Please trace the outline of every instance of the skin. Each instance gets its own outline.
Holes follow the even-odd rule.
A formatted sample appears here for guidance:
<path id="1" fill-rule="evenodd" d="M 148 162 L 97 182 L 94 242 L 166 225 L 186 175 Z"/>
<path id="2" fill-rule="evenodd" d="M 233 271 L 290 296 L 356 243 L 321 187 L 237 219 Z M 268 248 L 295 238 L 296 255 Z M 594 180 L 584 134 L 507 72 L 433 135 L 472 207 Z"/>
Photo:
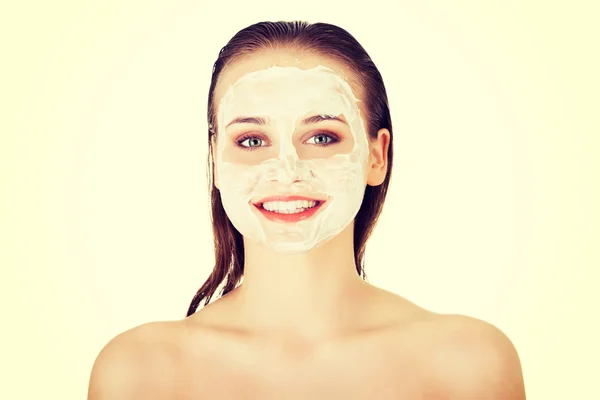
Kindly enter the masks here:
<path id="1" fill-rule="evenodd" d="M 88 400 L 168 399 L 333 399 L 526 399 L 520 362 L 514 346 L 504 333 L 489 323 L 465 316 L 438 314 L 424 309 L 399 296 L 364 282 L 356 273 L 353 256 L 353 223 L 332 240 L 302 255 L 283 255 L 274 253 L 251 241 L 245 241 L 246 259 L 243 285 L 183 320 L 148 323 L 129 330 L 112 339 L 98 355 L 91 374 Z M 355 76 L 343 65 L 320 55 L 284 50 L 259 53 L 226 69 L 215 89 L 216 105 L 228 86 L 246 73 L 274 65 L 310 68 L 321 65 L 331 68 L 350 82 L 360 99 L 362 92 Z M 376 140 L 370 140 L 368 185 L 380 185 L 386 176 L 389 131 L 381 129 Z"/>

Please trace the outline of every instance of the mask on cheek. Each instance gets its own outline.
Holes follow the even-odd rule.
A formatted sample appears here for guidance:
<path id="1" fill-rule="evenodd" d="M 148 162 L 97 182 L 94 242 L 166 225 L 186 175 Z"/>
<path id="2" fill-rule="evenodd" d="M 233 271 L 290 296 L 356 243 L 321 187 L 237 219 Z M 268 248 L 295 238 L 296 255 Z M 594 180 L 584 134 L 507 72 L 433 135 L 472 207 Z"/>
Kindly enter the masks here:
<path id="1" fill-rule="evenodd" d="M 247 239 L 253 240 L 277 253 L 296 254 L 307 252 L 333 238 L 350 225 L 357 214 L 363 200 L 366 183 L 366 168 L 368 157 L 368 139 L 355 97 L 349 84 L 331 70 L 322 67 L 306 70 L 293 67 L 273 67 L 250 73 L 239 79 L 224 95 L 218 108 L 218 126 L 215 167 L 223 206 L 234 227 Z M 352 151 L 341 154 L 334 154 L 326 158 L 299 158 L 292 138 L 298 119 L 307 115 L 324 115 L 343 116 L 350 128 L 353 140 Z M 276 129 L 278 142 L 275 156 L 255 164 L 237 162 L 232 153 L 245 151 L 233 148 L 222 127 L 237 116 L 266 116 Z M 286 196 L 288 201 L 278 201 L 271 196 Z M 307 200 L 295 200 L 293 196 L 298 196 Z M 265 151 L 266 147 L 252 151 Z"/>

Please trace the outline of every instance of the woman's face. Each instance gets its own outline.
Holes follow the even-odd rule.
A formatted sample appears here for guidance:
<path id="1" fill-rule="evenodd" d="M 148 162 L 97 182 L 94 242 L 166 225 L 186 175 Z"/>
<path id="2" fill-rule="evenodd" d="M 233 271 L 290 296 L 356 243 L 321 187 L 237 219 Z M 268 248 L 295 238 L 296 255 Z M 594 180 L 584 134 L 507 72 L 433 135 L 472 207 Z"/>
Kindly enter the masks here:
<path id="1" fill-rule="evenodd" d="M 251 58 L 236 62 L 224 70 L 215 89 L 216 121 L 218 129 L 214 146 L 216 185 L 220 192 L 224 208 L 233 225 L 247 239 L 253 240 L 279 253 L 294 254 L 306 252 L 336 236 L 353 221 L 361 205 L 366 185 L 369 143 L 358 97 L 353 91 L 348 79 L 352 77 L 341 65 L 324 57 L 305 54 L 298 58 L 285 50 L 254 54 Z"/>

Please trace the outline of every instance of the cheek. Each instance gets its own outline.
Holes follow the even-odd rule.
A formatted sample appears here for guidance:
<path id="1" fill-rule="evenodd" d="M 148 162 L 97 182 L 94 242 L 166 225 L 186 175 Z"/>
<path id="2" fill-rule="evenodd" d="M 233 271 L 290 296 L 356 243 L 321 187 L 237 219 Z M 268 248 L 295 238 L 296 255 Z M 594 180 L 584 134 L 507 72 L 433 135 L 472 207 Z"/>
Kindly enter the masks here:
<path id="1" fill-rule="evenodd" d="M 268 147 L 261 147 L 254 150 L 246 150 L 237 147 L 233 144 L 228 144 L 223 151 L 222 156 L 222 160 L 227 163 L 238 164 L 247 166 L 258 165 L 270 159 L 277 157 L 277 150 L 274 146 Z"/>
<path id="2" fill-rule="evenodd" d="M 260 181 L 261 174 L 259 168 L 252 168 L 242 164 L 232 163 L 222 161 L 215 166 L 218 173 L 218 177 L 220 186 L 219 190 L 224 194 L 232 194 L 239 196 L 249 195 Z"/>
<path id="3" fill-rule="evenodd" d="M 313 171 L 316 180 L 326 183 L 331 191 L 340 192 L 357 191 L 361 191 L 366 183 L 365 178 L 365 169 L 362 163 L 351 160 L 351 157 L 339 155 L 329 159 L 321 160 L 314 160 L 310 163 L 314 166 L 310 169 Z"/>

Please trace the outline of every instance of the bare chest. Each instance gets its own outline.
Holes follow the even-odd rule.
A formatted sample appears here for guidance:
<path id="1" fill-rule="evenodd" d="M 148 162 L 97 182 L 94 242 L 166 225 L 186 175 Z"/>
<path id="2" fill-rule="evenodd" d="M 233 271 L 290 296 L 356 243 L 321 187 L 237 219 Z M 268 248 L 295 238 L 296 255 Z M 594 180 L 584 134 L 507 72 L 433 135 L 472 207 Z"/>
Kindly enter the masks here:
<path id="1" fill-rule="evenodd" d="M 417 399 L 424 398 L 425 388 L 424 376 L 412 351 L 405 352 L 365 343 L 363 346 L 347 346 L 343 348 L 327 349 L 309 356 L 304 355 L 300 352 L 276 356 L 268 352 L 251 356 L 241 353 L 236 357 L 227 356 L 202 369 L 203 373 L 188 381 L 187 393 L 194 393 L 193 399 L 259 399 L 263 400 L 278 399 L 309 399 L 313 400 L 328 399 Z"/>

